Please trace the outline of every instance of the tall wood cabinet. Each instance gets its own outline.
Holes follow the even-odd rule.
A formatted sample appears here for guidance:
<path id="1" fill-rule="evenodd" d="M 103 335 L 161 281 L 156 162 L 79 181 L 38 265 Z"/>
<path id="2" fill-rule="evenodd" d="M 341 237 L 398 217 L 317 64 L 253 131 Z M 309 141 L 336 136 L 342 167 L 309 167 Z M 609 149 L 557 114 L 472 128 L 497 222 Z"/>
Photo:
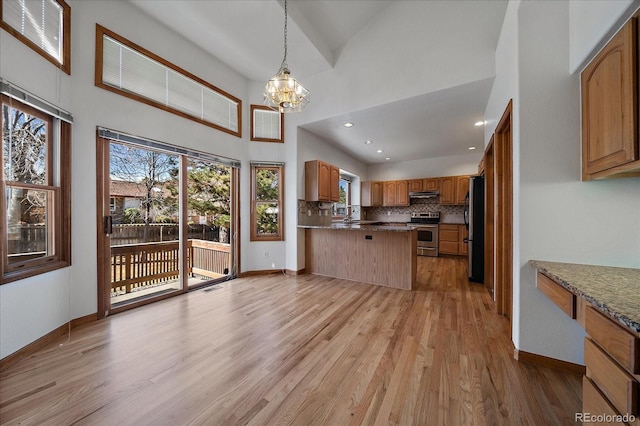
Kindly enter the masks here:
<path id="1" fill-rule="evenodd" d="M 339 185 L 340 173 L 339 168 L 328 163 L 318 160 L 314 160 L 305 162 L 305 201 L 335 202 L 339 201 Z"/>
<path id="2" fill-rule="evenodd" d="M 361 183 L 361 206 L 366 207 L 383 206 L 383 182 L 366 181 Z"/>
<path id="3" fill-rule="evenodd" d="M 383 191 L 383 206 L 407 206 L 410 204 L 409 197 L 408 181 L 404 180 L 400 180 L 398 181 L 388 181 L 384 182 Z"/>
<path id="4" fill-rule="evenodd" d="M 590 63 L 581 74 L 582 110 L 582 180 L 610 177 L 640 176 L 640 149 L 638 135 L 638 45 L 638 37 L 637 18 L 634 17 L 620 30 Z"/>

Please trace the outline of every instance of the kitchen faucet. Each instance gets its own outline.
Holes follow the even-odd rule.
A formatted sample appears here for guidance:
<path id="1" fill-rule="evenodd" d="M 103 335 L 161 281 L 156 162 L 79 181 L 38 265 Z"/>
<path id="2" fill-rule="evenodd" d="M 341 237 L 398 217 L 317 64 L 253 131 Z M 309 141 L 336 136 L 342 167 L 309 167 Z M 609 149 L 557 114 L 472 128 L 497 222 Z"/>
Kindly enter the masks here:
<path id="1" fill-rule="evenodd" d="M 350 205 L 345 205 L 345 210 L 346 208 L 344 219 L 343 217 L 343 222 L 346 223 L 350 223 L 352 222 L 351 211 L 352 206 Z"/>

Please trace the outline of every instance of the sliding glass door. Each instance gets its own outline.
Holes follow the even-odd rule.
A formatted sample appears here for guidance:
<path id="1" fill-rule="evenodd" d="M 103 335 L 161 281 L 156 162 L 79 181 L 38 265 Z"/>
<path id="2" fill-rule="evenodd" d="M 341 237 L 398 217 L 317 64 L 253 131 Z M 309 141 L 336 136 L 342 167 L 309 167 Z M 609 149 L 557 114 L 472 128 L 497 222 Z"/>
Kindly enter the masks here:
<path id="1" fill-rule="evenodd" d="M 115 134 L 114 138 L 98 137 L 98 224 L 99 312 L 105 315 L 185 292 L 190 289 L 233 276 L 235 254 L 234 231 L 237 221 L 234 202 L 237 198 L 237 169 L 209 158 L 199 158 L 161 146 L 157 143 L 138 144 Z"/>

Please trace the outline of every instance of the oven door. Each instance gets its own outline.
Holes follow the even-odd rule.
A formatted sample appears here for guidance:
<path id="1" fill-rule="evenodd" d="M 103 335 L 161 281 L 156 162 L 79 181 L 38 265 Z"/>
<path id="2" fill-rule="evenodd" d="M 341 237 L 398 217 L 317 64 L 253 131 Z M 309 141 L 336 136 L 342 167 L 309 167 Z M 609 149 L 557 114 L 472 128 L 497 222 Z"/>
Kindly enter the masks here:
<path id="1" fill-rule="evenodd" d="M 432 225 L 421 225 L 416 228 L 417 232 L 417 254 L 421 256 L 438 256 L 438 227 L 437 223 Z"/>

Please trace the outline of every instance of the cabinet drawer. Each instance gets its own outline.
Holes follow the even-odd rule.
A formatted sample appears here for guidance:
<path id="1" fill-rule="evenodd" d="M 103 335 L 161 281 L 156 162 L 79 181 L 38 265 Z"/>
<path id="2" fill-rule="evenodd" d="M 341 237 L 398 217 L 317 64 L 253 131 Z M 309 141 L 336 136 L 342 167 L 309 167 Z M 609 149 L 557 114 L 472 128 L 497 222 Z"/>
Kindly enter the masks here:
<path id="1" fill-rule="evenodd" d="M 587 307 L 585 314 L 585 328 L 588 335 L 613 358 L 624 368 L 632 374 L 638 374 L 640 371 L 640 339 L 623 328 L 602 314 L 592 307 Z"/>
<path id="2" fill-rule="evenodd" d="M 626 414 L 638 415 L 638 383 L 619 366 L 589 338 L 585 338 L 584 353 L 584 357 L 587 377 L 593 381 L 608 400 L 612 403 L 613 407 L 621 413 Z"/>
<path id="3" fill-rule="evenodd" d="M 619 414 L 600 392 L 591 380 L 585 376 L 583 376 L 583 402 L 582 409 L 583 413 L 590 413 L 596 415 L 618 416 Z M 606 423 L 612 425 L 625 425 L 625 423 L 619 422 Z"/>
<path id="4" fill-rule="evenodd" d="M 538 289 L 556 304 L 568 315 L 574 320 L 576 317 L 576 296 L 543 274 L 539 272 L 537 274 L 537 285 Z"/>

